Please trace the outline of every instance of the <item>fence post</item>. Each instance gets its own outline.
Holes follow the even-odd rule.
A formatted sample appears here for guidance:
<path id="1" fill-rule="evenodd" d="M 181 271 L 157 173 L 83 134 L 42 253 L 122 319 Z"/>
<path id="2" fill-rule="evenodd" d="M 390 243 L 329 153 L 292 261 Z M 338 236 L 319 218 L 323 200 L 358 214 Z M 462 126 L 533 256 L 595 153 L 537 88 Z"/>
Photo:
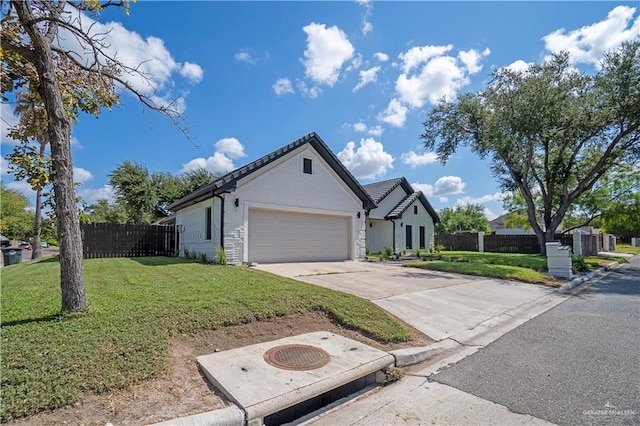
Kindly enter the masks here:
<path id="1" fill-rule="evenodd" d="M 479 232 L 478 233 L 478 251 L 480 252 L 484 252 L 484 238 L 485 232 L 481 231 Z"/>
<path id="2" fill-rule="evenodd" d="M 573 238 L 573 253 L 577 255 L 584 256 L 582 245 L 582 234 L 578 232 L 572 234 Z"/>

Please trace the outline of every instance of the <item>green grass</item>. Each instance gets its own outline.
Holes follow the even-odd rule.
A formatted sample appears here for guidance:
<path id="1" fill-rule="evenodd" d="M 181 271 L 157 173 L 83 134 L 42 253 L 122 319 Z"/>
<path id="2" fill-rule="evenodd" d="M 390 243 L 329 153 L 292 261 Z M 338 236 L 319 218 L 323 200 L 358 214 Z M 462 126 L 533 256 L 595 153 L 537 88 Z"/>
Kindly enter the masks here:
<path id="1" fill-rule="evenodd" d="M 404 264 L 403 266 L 442 271 L 504 279 L 516 280 L 524 282 L 557 286 L 558 282 L 548 275 L 529 268 L 510 265 L 506 265 L 468 261 L 431 260 L 431 261 L 412 262 Z"/>
<path id="2" fill-rule="evenodd" d="M 171 258 L 89 259 L 84 265 L 89 311 L 85 314 L 60 314 L 59 263 L 54 259 L 5 267 L 2 272 L 2 344 L 0 349 L 2 372 L 1 384 L 2 402 L 0 414 L 3 421 L 80 401 L 85 395 L 126 387 L 164 372 L 168 364 L 168 347 L 171 336 L 262 320 L 267 318 L 322 311 L 343 326 L 359 331 L 381 342 L 407 341 L 412 337 L 407 329 L 384 311 L 369 301 L 344 293 L 307 284 L 246 268 L 204 265 Z"/>
<path id="3" fill-rule="evenodd" d="M 640 253 L 640 247 L 636 247 L 632 246 L 629 244 L 617 244 L 616 251 L 622 253 L 626 253 L 635 255 L 639 255 Z"/>
<path id="4" fill-rule="evenodd" d="M 474 252 L 464 251 L 448 251 L 439 253 L 423 255 L 423 259 L 434 259 L 443 260 L 453 262 L 471 262 L 479 264 L 488 264 L 514 266 L 526 268 L 541 272 L 546 271 L 547 267 L 547 262 L 546 257 L 538 254 L 524 254 L 502 253 Z"/>

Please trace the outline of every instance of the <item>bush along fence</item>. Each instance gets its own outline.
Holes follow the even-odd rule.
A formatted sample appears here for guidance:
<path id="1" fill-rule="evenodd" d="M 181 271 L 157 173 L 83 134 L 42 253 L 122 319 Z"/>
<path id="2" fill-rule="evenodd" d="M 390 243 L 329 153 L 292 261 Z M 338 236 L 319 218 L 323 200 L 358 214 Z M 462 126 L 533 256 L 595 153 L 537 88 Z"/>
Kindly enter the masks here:
<path id="1" fill-rule="evenodd" d="M 435 235 L 434 241 L 436 246 L 441 246 L 446 250 L 474 251 L 483 252 L 506 253 L 536 254 L 540 252 L 540 246 L 536 235 L 487 235 L 483 232 L 478 233 L 443 234 Z M 557 234 L 556 238 L 562 245 L 571 247 L 574 254 L 579 254 L 585 256 L 597 255 L 598 251 L 598 244 L 597 235 L 567 234 Z"/>
<path id="2" fill-rule="evenodd" d="M 83 247 L 83 255 L 85 259 L 98 258 L 131 257 L 166 256 L 174 256 L 176 248 L 176 237 L 175 226 L 155 225 L 136 225 L 104 224 L 81 224 Z"/>

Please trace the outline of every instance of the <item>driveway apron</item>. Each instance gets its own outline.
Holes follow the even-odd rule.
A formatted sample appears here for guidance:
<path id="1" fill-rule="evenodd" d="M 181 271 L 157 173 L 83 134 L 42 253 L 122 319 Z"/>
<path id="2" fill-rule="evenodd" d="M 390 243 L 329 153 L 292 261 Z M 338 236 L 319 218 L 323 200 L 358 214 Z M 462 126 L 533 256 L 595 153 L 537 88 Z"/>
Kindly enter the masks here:
<path id="1" fill-rule="evenodd" d="M 257 269 L 309 283 L 345 292 L 366 298 L 435 340 L 452 338 L 474 328 L 482 323 L 554 292 L 553 288 L 523 283 L 403 267 L 396 264 L 383 264 L 367 262 L 336 262 L 270 264 L 258 265 Z"/>

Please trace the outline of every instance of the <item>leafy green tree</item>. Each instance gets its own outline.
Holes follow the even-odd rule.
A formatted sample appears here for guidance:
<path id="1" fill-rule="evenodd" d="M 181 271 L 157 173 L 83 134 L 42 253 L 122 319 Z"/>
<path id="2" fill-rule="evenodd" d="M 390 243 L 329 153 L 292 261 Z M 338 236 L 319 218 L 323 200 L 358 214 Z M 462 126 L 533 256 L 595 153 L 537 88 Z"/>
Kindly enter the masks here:
<path id="1" fill-rule="evenodd" d="M 6 188 L 2 182 L 0 182 L 0 232 L 9 238 L 25 240 L 31 238 L 33 230 L 33 213 L 28 210 L 29 200 L 22 194 L 14 190 Z"/>
<path id="2" fill-rule="evenodd" d="M 484 206 L 480 204 L 470 204 L 463 206 L 456 206 L 455 208 L 447 207 L 437 213 L 441 220 L 435 227 L 435 232 L 439 234 L 443 234 L 459 232 L 489 232 L 489 222 L 484 213 Z"/>
<path id="3" fill-rule="evenodd" d="M 46 131 L 51 152 L 56 215 L 60 239 L 60 253 L 62 309 L 66 311 L 87 310 L 82 259 L 82 243 L 76 202 L 70 144 L 72 123 L 76 121 L 80 111 L 98 116 L 102 108 L 118 104 L 116 84 L 138 98 L 144 105 L 165 115 L 184 132 L 180 125 L 181 115 L 174 105 L 157 105 L 151 96 L 141 93 L 128 83 L 127 79 L 131 74 L 148 79 L 139 69 L 126 66 L 115 57 L 108 57 L 104 35 L 91 33 L 92 26 L 82 26 L 82 19 L 73 19 L 73 13 L 85 13 L 97 16 L 108 6 L 123 7 L 128 12 L 129 0 L 101 2 L 97 0 L 58 1 L 40 0 L 27 1 L 12 0 L 0 2 L 1 19 L 0 44 L 2 100 L 35 88 L 46 113 Z M 59 43 L 64 35 L 79 40 L 80 51 L 62 48 Z"/>
<path id="4" fill-rule="evenodd" d="M 106 200 L 99 200 L 93 204 L 86 207 L 86 215 L 89 223 L 112 223 L 123 224 L 127 223 L 127 213 L 125 208 L 119 203 L 111 204 Z"/>
<path id="5" fill-rule="evenodd" d="M 220 175 L 209 171 L 201 167 L 185 172 L 181 174 L 180 178 L 183 182 L 182 194 L 178 197 L 176 199 L 180 198 L 196 190 L 197 189 L 210 183 L 220 176 Z"/>
<path id="6" fill-rule="evenodd" d="M 117 166 L 109 175 L 109 183 L 114 190 L 117 202 L 123 206 L 127 215 L 127 221 L 130 223 L 150 223 L 155 219 L 156 215 L 155 211 L 159 198 L 150 175 L 146 167 L 136 162 L 125 161 Z"/>
<path id="7" fill-rule="evenodd" d="M 427 149 L 436 149 L 440 160 L 445 163 L 460 146 L 466 146 L 481 157 L 489 157 L 492 161 L 492 171 L 505 191 L 518 191 L 525 200 L 528 221 L 538 237 L 542 254 L 545 250 L 545 242 L 553 239 L 555 232 L 570 208 L 607 173 L 622 163 L 636 162 L 640 155 L 640 41 L 626 43 L 604 55 L 598 71 L 592 75 L 580 73 L 570 63 L 568 53 L 555 54 L 549 61 L 529 66 L 525 71 L 518 72 L 503 68 L 495 71 L 488 86 L 479 92 L 463 94 L 452 101 L 441 101 L 429 114 L 424 124 L 423 140 Z"/>

